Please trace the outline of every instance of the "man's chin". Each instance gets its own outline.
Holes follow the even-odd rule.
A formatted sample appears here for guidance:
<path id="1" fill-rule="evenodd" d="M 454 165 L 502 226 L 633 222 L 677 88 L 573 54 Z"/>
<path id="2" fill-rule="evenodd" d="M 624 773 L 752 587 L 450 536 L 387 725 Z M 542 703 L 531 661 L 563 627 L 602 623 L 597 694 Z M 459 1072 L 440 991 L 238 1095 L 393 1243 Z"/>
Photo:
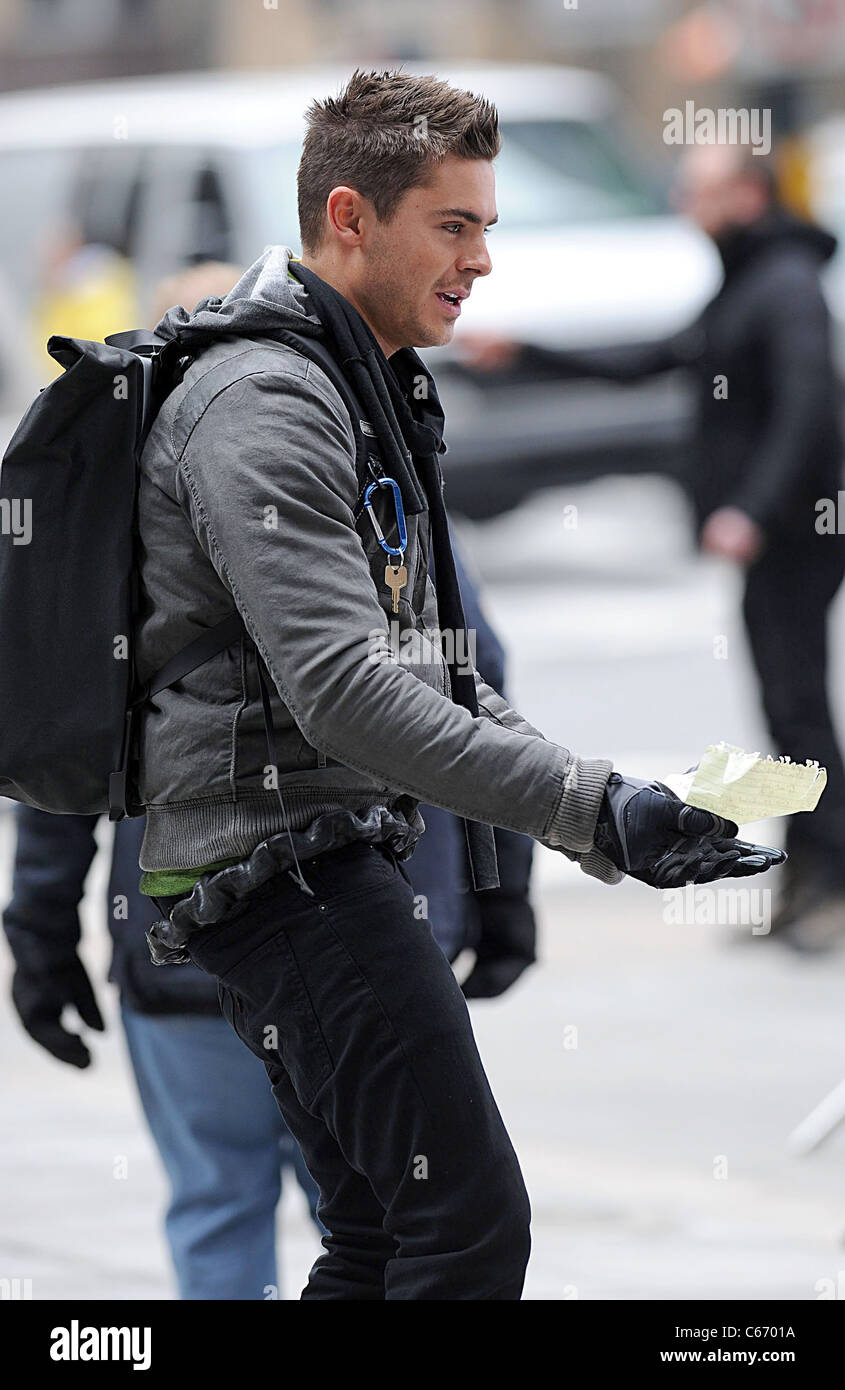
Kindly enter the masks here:
<path id="1" fill-rule="evenodd" d="M 416 349 L 425 349 L 445 346 L 451 342 L 454 332 L 454 323 L 439 319 L 433 320 L 419 319 L 407 325 L 396 337 L 402 345 Z"/>
<path id="2" fill-rule="evenodd" d="M 454 334 L 454 323 L 446 323 L 420 327 L 415 337 L 413 345 L 416 348 L 430 348 L 446 346 L 451 342 Z"/>

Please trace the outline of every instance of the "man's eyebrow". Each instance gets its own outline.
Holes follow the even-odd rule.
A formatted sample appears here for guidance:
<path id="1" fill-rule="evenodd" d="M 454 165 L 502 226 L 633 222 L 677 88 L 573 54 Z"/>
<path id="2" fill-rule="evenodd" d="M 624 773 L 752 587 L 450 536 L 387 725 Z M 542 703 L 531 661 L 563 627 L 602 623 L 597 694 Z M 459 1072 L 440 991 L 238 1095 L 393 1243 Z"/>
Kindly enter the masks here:
<path id="1" fill-rule="evenodd" d="M 437 217 L 442 216 L 446 216 L 459 217 L 473 224 L 490 226 L 494 225 L 498 220 L 498 215 L 487 223 L 482 223 L 482 218 L 474 212 L 466 209 L 456 208 L 444 208 L 435 210 L 433 215 Z"/>

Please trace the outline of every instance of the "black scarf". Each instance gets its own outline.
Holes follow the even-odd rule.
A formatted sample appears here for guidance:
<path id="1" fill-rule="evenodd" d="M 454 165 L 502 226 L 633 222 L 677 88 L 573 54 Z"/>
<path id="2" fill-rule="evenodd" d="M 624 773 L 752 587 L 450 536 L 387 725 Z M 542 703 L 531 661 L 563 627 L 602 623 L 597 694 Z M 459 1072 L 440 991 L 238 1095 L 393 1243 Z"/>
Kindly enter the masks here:
<path id="1" fill-rule="evenodd" d="M 296 260 L 289 263 L 291 272 L 307 290 L 313 309 L 324 328 L 331 349 L 377 437 L 385 470 L 399 484 L 406 513 L 412 514 L 428 507 L 436 581 L 438 623 L 441 633 L 454 633 L 453 658 L 458 654 L 457 634 L 466 624 L 450 540 L 443 496 L 443 483 L 437 455 L 443 451 L 443 413 L 434 380 L 417 353 L 411 348 L 400 349 L 388 360 L 373 333 L 358 311 L 334 288 Z M 490 826 L 464 818 L 474 889 L 499 887 L 494 837 Z M 479 716 L 474 677 L 459 669 L 455 659 L 448 661 L 453 700 Z M 424 377 L 426 385 L 423 394 L 412 389 Z M 418 412 L 414 415 L 409 396 Z"/>

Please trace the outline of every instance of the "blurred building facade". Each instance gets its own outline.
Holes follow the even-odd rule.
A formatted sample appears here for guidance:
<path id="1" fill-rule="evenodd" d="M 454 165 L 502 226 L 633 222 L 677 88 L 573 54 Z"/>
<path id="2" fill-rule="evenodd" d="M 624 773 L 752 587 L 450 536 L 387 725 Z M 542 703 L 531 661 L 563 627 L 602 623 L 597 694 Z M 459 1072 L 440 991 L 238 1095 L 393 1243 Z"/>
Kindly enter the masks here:
<path id="1" fill-rule="evenodd" d="M 842 73 L 845 68 L 845 0 L 704 0 L 463 0 L 274 0 L 0 0 L 0 90 L 151 73 L 221 68 L 250 69 L 353 60 L 381 64 L 403 59 L 549 61 L 594 68 L 617 81 L 644 118 L 656 143 L 660 139 L 660 114 L 686 94 L 709 106 L 772 98 L 787 126 L 795 126 L 841 104 Z"/>
<path id="2" fill-rule="evenodd" d="M 355 54 L 373 61 L 435 57 L 494 59 L 563 59 L 580 52 L 641 49 L 688 7 L 679 0 L 543 0 L 417 0 L 289 0 L 0 0 L 0 84 L 5 89 L 58 82 L 207 67 L 263 67 L 342 58 Z"/>
<path id="3" fill-rule="evenodd" d="M 215 60 L 216 25 L 212 22 L 217 6 L 213 0 L 129 0 L 0 0 L 0 90 L 16 88 L 206 66 Z"/>

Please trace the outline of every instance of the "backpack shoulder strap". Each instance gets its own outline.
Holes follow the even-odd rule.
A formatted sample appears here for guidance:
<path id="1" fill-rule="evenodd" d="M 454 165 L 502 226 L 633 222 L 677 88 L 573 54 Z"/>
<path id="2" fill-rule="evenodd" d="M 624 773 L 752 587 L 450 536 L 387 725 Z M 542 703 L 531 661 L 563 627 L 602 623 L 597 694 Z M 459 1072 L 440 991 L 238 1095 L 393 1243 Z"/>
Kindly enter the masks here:
<path id="1" fill-rule="evenodd" d="M 142 687 L 136 690 L 126 710 L 120 766 L 110 774 L 108 790 L 109 818 L 113 821 L 123 820 L 128 814 L 128 762 L 133 739 L 135 718 L 142 704 L 148 699 L 179 681 L 213 657 L 236 643 L 246 631 L 239 613 L 235 611 L 189 643 L 148 679 Z"/>
<path id="2" fill-rule="evenodd" d="M 148 680 L 137 692 L 132 704 L 138 705 L 179 681 L 209 660 L 238 641 L 245 630 L 240 614 L 236 610 L 211 628 L 207 629 L 175 655 Z"/>
<path id="3" fill-rule="evenodd" d="M 154 331 L 143 329 L 132 329 L 110 335 L 104 339 L 105 343 L 111 346 L 149 355 L 163 347 L 168 340 L 158 335 Z"/>
<path id="4" fill-rule="evenodd" d="M 176 339 L 166 339 L 148 329 L 132 329 L 108 336 L 103 341 L 107 346 L 131 352 L 139 359 L 143 373 L 143 395 L 138 445 L 140 450 L 164 398 L 180 381 L 188 361 L 185 350 Z"/>

